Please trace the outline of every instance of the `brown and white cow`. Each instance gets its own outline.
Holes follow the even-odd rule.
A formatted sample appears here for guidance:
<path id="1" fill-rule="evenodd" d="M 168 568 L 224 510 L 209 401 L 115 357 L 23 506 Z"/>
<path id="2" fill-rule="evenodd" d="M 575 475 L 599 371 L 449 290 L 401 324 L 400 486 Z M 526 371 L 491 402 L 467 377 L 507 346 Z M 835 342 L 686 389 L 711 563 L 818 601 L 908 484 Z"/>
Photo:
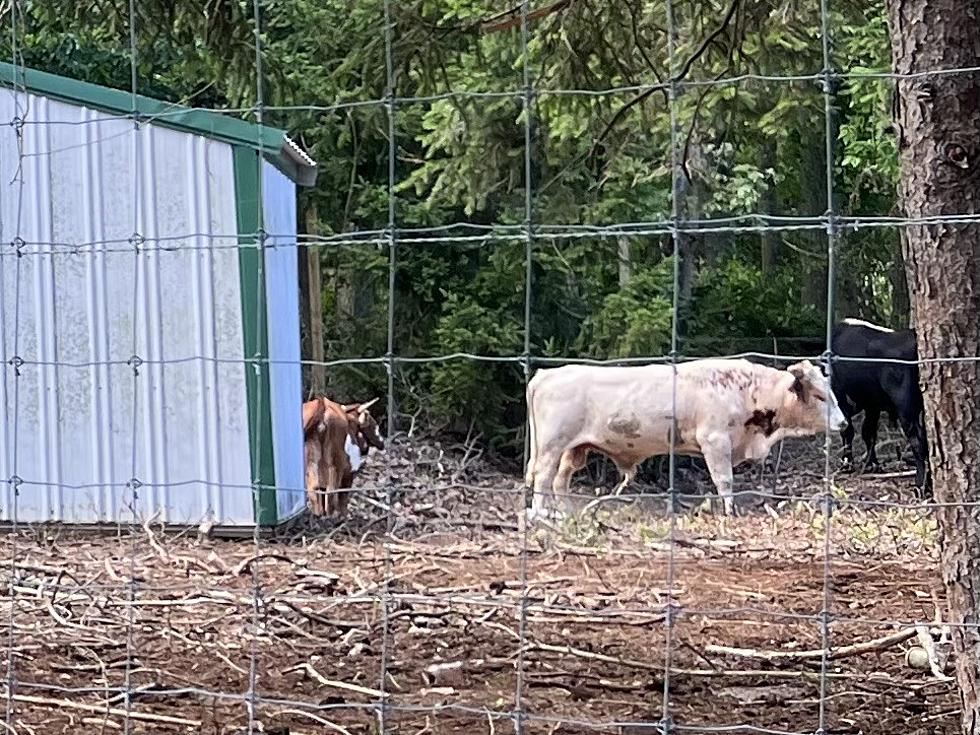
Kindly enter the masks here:
<path id="1" fill-rule="evenodd" d="M 306 492 L 312 514 L 319 516 L 325 513 L 342 517 L 345 513 L 354 476 L 371 447 L 384 450 L 384 441 L 376 422 L 368 411 L 377 399 L 361 404 L 339 404 L 321 396 L 303 404 L 304 447 L 306 474 Z"/>
<path id="2" fill-rule="evenodd" d="M 740 360 L 706 359 L 676 365 L 676 405 L 672 365 L 631 366 L 627 367 L 574 365 L 538 370 L 527 386 L 530 449 L 525 483 L 534 490 L 531 516 L 561 514 L 547 502 L 567 493 L 572 474 L 584 467 L 589 453 L 596 450 L 612 458 L 623 477 L 620 488 L 631 480 L 644 459 L 671 452 L 671 426 L 675 422 L 675 455 L 703 456 L 727 514 L 733 511 L 733 467 L 747 460 L 762 460 L 781 438 L 810 435 L 845 426 L 845 419 L 824 374 L 807 360 L 781 370 Z"/>

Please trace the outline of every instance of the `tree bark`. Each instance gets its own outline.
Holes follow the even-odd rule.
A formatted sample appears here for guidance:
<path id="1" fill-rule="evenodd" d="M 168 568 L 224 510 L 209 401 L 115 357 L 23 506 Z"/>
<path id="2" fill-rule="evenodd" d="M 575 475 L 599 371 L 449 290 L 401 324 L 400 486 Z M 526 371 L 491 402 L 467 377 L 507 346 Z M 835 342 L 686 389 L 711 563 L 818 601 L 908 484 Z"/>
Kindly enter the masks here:
<path id="1" fill-rule="evenodd" d="M 764 274 L 768 274 L 772 272 L 777 263 L 780 234 L 775 228 L 765 228 L 761 236 L 761 246 L 760 259 L 761 269 Z M 760 167 L 764 170 L 777 170 L 777 143 L 774 136 L 762 143 L 760 153 Z M 760 207 L 762 214 L 773 216 L 778 213 L 777 194 L 776 184 L 774 180 L 769 180 L 760 200 Z"/>
<path id="2" fill-rule="evenodd" d="M 303 358 L 310 353 L 309 285 L 307 268 L 308 246 L 298 243 L 297 250 L 297 260 L 298 282 L 300 297 L 300 353 Z M 310 369 L 304 365 L 301 369 L 304 401 L 310 386 Z"/>
<path id="3" fill-rule="evenodd" d="M 686 336 L 687 326 L 692 306 L 692 298 L 698 275 L 698 258 L 704 236 L 683 232 L 679 237 L 678 248 L 680 258 L 678 278 L 678 321 L 679 350 Z M 682 174 L 675 190 L 678 210 L 686 220 L 699 220 L 702 216 L 702 186 L 696 173 L 691 181 Z M 700 154 L 700 148 L 697 140 L 693 138 L 688 148 L 691 158 L 697 158 Z"/>
<path id="4" fill-rule="evenodd" d="M 618 280 L 620 288 L 625 288 L 630 282 L 632 275 L 632 265 L 630 239 L 625 236 L 620 236 L 617 240 Z"/>
<path id="5" fill-rule="evenodd" d="M 825 313 L 828 295 L 827 288 L 827 235 L 823 229 L 812 229 L 807 236 L 807 247 L 814 255 L 799 254 L 801 275 L 801 306 L 813 308 L 819 316 Z M 809 144 L 803 152 L 802 165 L 803 174 L 801 183 L 806 214 L 810 216 L 823 216 L 828 210 L 826 179 L 826 151 L 823 139 L 823 132 L 820 130 L 819 136 L 815 134 Z"/>
<path id="6" fill-rule="evenodd" d="M 310 359 L 318 363 L 323 363 L 325 359 L 324 346 L 323 313 L 323 300 L 320 255 L 320 249 L 315 246 L 307 246 L 307 267 L 310 341 Z M 314 394 L 321 395 L 326 388 L 326 372 L 324 364 L 315 364 L 311 370 L 311 388 Z M 307 212 L 307 233 L 314 234 L 318 233 L 318 221 L 316 208 L 311 205 Z"/>
<path id="7" fill-rule="evenodd" d="M 902 79 L 898 85 L 896 118 L 901 164 L 900 204 L 906 217 L 977 214 L 980 209 L 980 80 L 974 72 Z M 980 343 L 980 226 L 969 224 L 932 224 L 906 227 L 902 235 L 909 289 L 914 308 L 920 359 L 977 356 Z M 980 373 L 976 361 L 955 363 L 926 363 L 920 372 L 925 404 L 929 456 L 936 500 L 944 504 L 976 503 L 980 498 Z M 980 589 L 980 512 L 975 508 L 945 504 L 937 510 L 940 531 L 942 572 L 947 593 L 958 684 L 962 699 L 962 733 L 980 733 Z M 980 13 L 975 2 L 960 0 L 887 0 L 894 68 L 901 75 L 976 65 L 980 52 Z"/>
<path id="8" fill-rule="evenodd" d="M 902 329 L 914 327 L 914 313 L 910 299 L 902 245 L 900 239 L 895 245 L 895 258 L 889 270 L 889 278 L 892 290 L 891 308 L 892 318 L 892 327 Z"/>

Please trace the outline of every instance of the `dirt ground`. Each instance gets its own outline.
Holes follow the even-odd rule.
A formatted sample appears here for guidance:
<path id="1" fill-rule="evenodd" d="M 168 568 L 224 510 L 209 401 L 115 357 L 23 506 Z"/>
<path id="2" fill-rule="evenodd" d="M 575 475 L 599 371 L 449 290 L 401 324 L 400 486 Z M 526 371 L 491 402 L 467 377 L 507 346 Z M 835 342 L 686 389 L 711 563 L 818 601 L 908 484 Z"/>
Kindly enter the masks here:
<path id="1" fill-rule="evenodd" d="M 905 651 L 917 643 L 913 622 L 932 625 L 943 606 L 932 516 L 915 501 L 905 467 L 893 461 L 884 477 L 836 476 L 832 517 L 824 516 L 821 445 L 802 443 L 789 448 L 778 477 L 749 469 L 739 474 L 741 517 L 729 520 L 701 510 L 694 499 L 667 514 L 663 499 L 629 496 L 550 528 L 521 522 L 517 476 L 495 472 L 473 453 L 434 445 L 397 448 L 365 475 L 345 525 L 300 519 L 271 538 L 254 541 L 167 534 L 151 524 L 112 535 L 84 535 L 57 528 L 32 529 L 8 536 L 0 611 L 6 628 L 4 693 L 9 733 L 165 732 L 240 733 L 324 733 L 501 733 L 529 733 L 656 733 L 666 714 L 677 732 L 836 733 L 957 733 L 959 696 L 943 672 L 908 666 Z M 705 487 L 695 470 L 677 483 Z M 940 670 L 948 646 L 937 641 Z"/>

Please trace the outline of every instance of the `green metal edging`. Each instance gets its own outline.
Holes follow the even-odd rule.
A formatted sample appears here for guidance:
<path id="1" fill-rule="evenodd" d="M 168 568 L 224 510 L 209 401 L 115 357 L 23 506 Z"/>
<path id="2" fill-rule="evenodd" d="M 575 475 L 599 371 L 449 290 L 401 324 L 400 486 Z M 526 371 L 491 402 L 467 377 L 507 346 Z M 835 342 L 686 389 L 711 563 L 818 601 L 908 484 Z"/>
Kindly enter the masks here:
<path id="1" fill-rule="evenodd" d="M 268 364 L 262 360 L 268 357 L 267 315 L 265 301 L 264 253 L 256 244 L 255 235 L 260 229 L 262 221 L 261 202 L 261 158 L 253 147 L 235 145 L 233 149 L 237 220 L 244 352 L 246 360 L 258 358 L 258 362 L 245 364 L 245 375 L 248 409 L 252 477 L 260 484 L 254 507 L 256 523 L 261 526 L 277 525 L 278 513 L 276 500 L 270 382 Z"/>
<path id="2" fill-rule="evenodd" d="M 54 99 L 125 116 L 136 112 L 145 120 L 154 124 L 207 137 L 260 151 L 287 176 L 300 185 L 311 186 L 316 178 L 315 162 L 300 161 L 291 149 L 285 130 L 255 124 L 219 112 L 191 108 L 139 95 L 134 96 L 129 92 L 23 67 L 16 67 L 8 62 L 0 62 L 0 85 L 22 89 Z"/>

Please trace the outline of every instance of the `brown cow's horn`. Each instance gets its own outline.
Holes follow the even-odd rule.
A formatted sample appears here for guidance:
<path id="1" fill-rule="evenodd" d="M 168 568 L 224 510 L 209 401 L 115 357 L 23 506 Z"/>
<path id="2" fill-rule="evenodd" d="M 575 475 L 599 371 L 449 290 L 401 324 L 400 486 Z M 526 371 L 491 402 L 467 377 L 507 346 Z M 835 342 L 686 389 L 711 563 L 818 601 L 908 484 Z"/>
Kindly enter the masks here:
<path id="1" fill-rule="evenodd" d="M 379 400 L 378 396 L 370 401 L 359 406 L 359 411 L 365 411 L 369 409 L 369 408 Z"/>

